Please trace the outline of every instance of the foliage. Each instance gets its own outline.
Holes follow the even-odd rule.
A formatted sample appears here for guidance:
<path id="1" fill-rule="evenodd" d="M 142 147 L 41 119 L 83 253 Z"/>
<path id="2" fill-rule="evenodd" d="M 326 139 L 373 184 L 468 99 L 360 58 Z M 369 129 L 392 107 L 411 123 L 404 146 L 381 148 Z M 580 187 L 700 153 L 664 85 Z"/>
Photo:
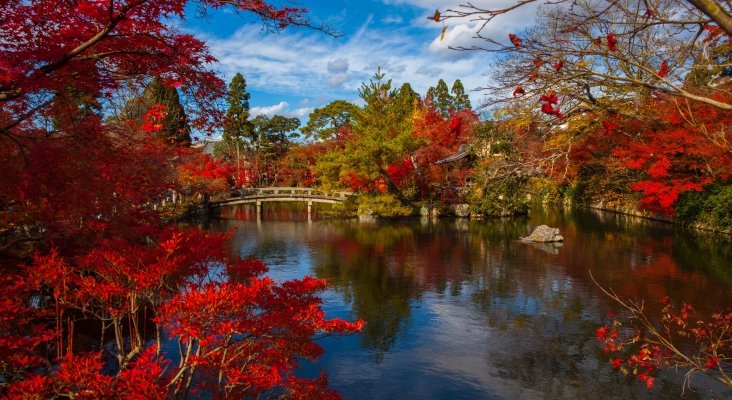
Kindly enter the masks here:
<path id="1" fill-rule="evenodd" d="M 531 137 L 528 133 L 523 135 L 513 134 L 510 126 L 488 122 L 481 122 L 475 130 L 475 134 L 478 139 L 477 145 L 480 158 L 471 176 L 473 184 L 473 189 L 469 199 L 474 211 L 489 217 L 509 216 L 516 214 L 525 214 L 528 210 L 528 194 L 526 185 L 529 178 L 535 174 L 535 167 L 531 162 L 527 162 L 528 155 L 521 153 L 522 137 Z"/>
<path id="2" fill-rule="evenodd" d="M 496 112 L 497 120 L 492 128 L 494 132 L 487 132 L 480 126 L 477 132 L 480 163 L 489 170 L 479 170 L 475 180 L 483 183 L 489 171 L 496 178 L 506 179 L 510 176 L 545 176 L 553 179 L 567 190 L 566 196 L 572 203 L 627 210 L 639 209 L 669 216 L 674 216 L 674 206 L 680 195 L 688 192 L 705 190 L 711 183 L 728 180 L 732 163 L 729 141 L 729 112 L 703 103 L 684 100 L 659 94 L 622 99 L 613 102 L 614 112 L 588 111 L 567 117 L 562 125 L 544 124 L 536 121 L 531 105 Z M 713 97 L 721 101 L 728 97 L 722 95 Z M 634 108 L 643 111 L 631 116 Z"/>
<path id="3" fill-rule="evenodd" d="M 448 117 L 453 109 L 453 100 L 451 95 L 450 95 L 448 87 L 444 80 L 440 79 L 435 87 L 430 87 L 427 92 L 426 98 L 442 117 Z"/>
<path id="4" fill-rule="evenodd" d="M 156 127 L 157 136 L 169 144 L 190 144 L 191 140 L 190 134 L 191 130 L 186 113 L 180 101 L 179 95 L 174 83 L 164 81 L 157 76 L 146 87 L 141 96 L 128 100 L 118 116 L 114 117 L 112 122 L 133 124 L 142 119 L 154 109 L 160 109 L 163 114 L 158 123 L 162 126 Z"/>
<path id="5" fill-rule="evenodd" d="M 318 163 L 317 170 L 322 184 L 331 185 L 334 179 L 349 182 L 351 187 L 356 188 L 380 179 L 387 187 L 389 192 L 395 195 L 404 203 L 408 201 L 387 172 L 389 165 L 402 161 L 417 148 L 419 141 L 412 136 L 412 105 L 400 101 L 399 92 L 391 88 L 391 80 L 384 81 L 384 75 L 379 69 L 368 85 L 362 84 L 359 94 L 365 103 L 364 107 L 356 111 L 350 135 L 342 141 L 342 147 L 336 147 L 324 155 Z"/>
<path id="6" fill-rule="evenodd" d="M 409 202 L 439 197 L 442 190 L 453 191 L 465 183 L 467 162 L 436 164 L 441 160 L 457 152 L 469 143 L 477 117 L 469 110 L 453 111 L 449 117 L 443 117 L 430 101 L 419 102 L 419 97 L 407 82 L 397 90 L 391 90 L 391 81 L 383 82 L 383 75 L 378 71 L 373 81 L 362 86 L 361 94 L 366 104 L 362 109 L 355 108 L 352 126 L 342 126 L 337 137 L 323 143 L 323 153 L 319 155 L 313 168 L 316 181 L 322 188 L 331 189 L 345 186 L 362 193 L 389 193 L 395 196 L 405 205 Z"/>
<path id="7" fill-rule="evenodd" d="M 654 91 L 732 111 L 730 101 L 714 98 L 725 91 L 717 85 L 726 79 L 720 75 L 702 87 L 688 87 L 683 84 L 691 66 L 702 70 L 729 67 L 729 57 L 708 57 L 708 50 L 727 40 L 725 33 L 732 34 L 732 20 L 729 16 L 729 4 L 719 1 L 666 1 L 651 3 L 640 0 L 624 0 L 606 4 L 601 2 L 561 0 L 544 4 L 536 26 L 524 33 L 504 32 L 502 37 L 478 34 L 485 44 L 459 50 L 482 50 L 507 55 L 498 61 L 496 81 L 488 89 L 498 102 L 516 97 L 516 101 L 536 104 L 537 99 L 551 90 L 558 94 L 558 107 L 564 115 L 586 109 L 612 109 L 612 105 L 603 104 L 596 98 L 608 93 L 624 92 L 635 96 Z M 538 1 L 530 0 L 503 7 L 480 7 L 468 4 L 440 13 L 436 21 L 467 19 L 478 21 L 480 32 L 497 16 Z M 546 108 L 545 114 L 555 114 L 554 109 Z"/>
<path id="8" fill-rule="evenodd" d="M 245 144 L 245 140 L 254 140 L 254 131 L 252 122 L 249 118 L 250 104 L 249 106 L 250 95 L 246 89 L 246 81 L 241 73 L 237 73 L 232 79 L 229 85 L 226 95 L 226 100 L 228 107 L 225 116 L 222 140 L 214 151 L 218 157 L 225 157 L 236 160 L 238 165 L 241 157 L 242 148 Z"/>
<path id="9" fill-rule="evenodd" d="M 298 136 L 294 131 L 300 126 L 300 121 L 297 117 L 289 118 L 277 115 L 270 118 L 265 115 L 258 115 L 252 120 L 253 132 L 251 140 L 247 144 L 246 155 L 248 167 L 254 178 L 252 185 L 261 187 L 272 185 L 280 181 L 283 170 L 282 161 L 292 145 L 291 138 Z"/>
<path id="10" fill-rule="evenodd" d="M 406 107 L 410 107 L 413 109 L 417 108 L 421 103 L 421 99 L 419 93 L 415 92 L 409 83 L 405 82 L 400 87 L 398 91 L 399 101 Z"/>
<path id="11" fill-rule="evenodd" d="M 338 136 L 341 129 L 352 125 L 357 106 L 349 102 L 342 100 L 335 100 L 323 107 L 317 108 L 309 114 L 309 119 L 305 126 L 300 130 L 306 138 L 324 141 L 331 140 L 339 140 Z"/>
<path id="12" fill-rule="evenodd" d="M 613 154 L 623 159 L 627 168 L 645 171 L 645 178 L 631 185 L 632 189 L 643 193 L 644 197 L 640 202 L 643 207 L 672 216 L 674 212 L 673 207 L 680 194 L 691 191 L 701 191 L 707 185 L 718 180 L 726 180 L 732 172 L 732 154 L 728 140 L 731 114 L 700 103 L 666 101 L 662 98 L 656 101 L 658 111 L 662 110 L 657 117 L 659 123 L 642 126 L 643 132 L 640 140 L 630 142 L 628 147 L 614 149 Z"/>
<path id="13" fill-rule="evenodd" d="M 312 186 L 316 178 L 313 169 L 315 165 L 317 157 L 325 151 L 325 145 L 318 143 L 309 143 L 307 144 L 294 144 L 284 156 L 280 163 L 281 169 L 279 181 L 285 186 L 298 186 L 307 187 Z"/>
<path id="14" fill-rule="evenodd" d="M 561 188 L 556 182 L 550 179 L 541 177 L 530 177 L 526 183 L 526 191 L 531 202 L 542 204 L 559 204 L 561 200 Z"/>
<path id="15" fill-rule="evenodd" d="M 184 398 L 191 392 L 205 391 L 222 397 L 266 394 L 274 390 L 297 391 L 305 381 L 295 379 L 293 374 L 298 358 L 316 359 L 323 351 L 313 340 L 314 335 L 345 333 L 360 329 L 360 324 L 336 319 L 327 320 L 319 305 L 321 301 L 315 294 L 324 289 L 326 282 L 313 278 L 277 283 L 261 276 L 267 268 L 257 260 L 228 261 L 225 257 L 226 247 L 221 234 L 167 229 L 149 237 L 149 245 L 116 240 L 104 241 L 95 249 L 75 260 L 63 257 L 55 250 L 47 256 L 37 256 L 28 270 L 28 290 L 15 291 L 16 296 L 39 289 L 46 293 L 35 313 L 48 311 L 51 321 L 45 323 L 48 329 L 57 328 L 54 335 L 45 337 L 60 359 L 68 359 L 69 365 L 62 363 L 57 371 L 42 373 L 27 362 L 3 363 L 7 375 L 15 378 L 6 389 L 11 396 L 44 396 L 64 389 L 71 396 L 86 393 L 103 393 L 131 386 L 125 381 L 133 377 L 142 380 L 162 397 Z M 116 345 L 116 375 L 101 374 L 100 354 L 81 358 L 74 353 L 74 323 L 85 320 L 100 322 L 98 334 L 102 336 L 106 326 L 113 327 L 112 339 Z M 168 356 L 160 350 L 164 332 L 179 343 L 178 363 L 165 372 L 163 366 Z M 140 316 L 156 314 L 156 346 L 148 347 Z M 29 349 L 17 347 L 3 330 L 3 350 L 8 356 L 7 360 L 23 360 Z M 68 366 L 81 361 L 87 368 L 73 370 Z M 17 289 L 18 285 L 7 282 L 3 291 Z M 333 396 L 324 386 L 320 391 Z M 310 381 L 315 387 L 320 387 L 319 381 Z"/>
<path id="16" fill-rule="evenodd" d="M 679 200 L 675 205 L 676 216 L 681 223 L 692 226 L 699 224 L 716 230 L 728 232 L 732 231 L 732 185 L 728 182 L 723 183 L 714 184 L 703 192 L 688 192 L 680 196 Z"/>
<path id="17" fill-rule="evenodd" d="M 414 215 L 415 211 L 412 207 L 403 204 L 394 196 L 390 194 L 382 194 L 378 195 L 364 195 L 359 197 L 358 202 L 358 214 L 361 215 L 363 214 L 374 215 L 382 217 L 402 217 Z"/>
<path id="18" fill-rule="evenodd" d="M 524 214 L 528 213 L 529 205 L 527 199 L 527 194 L 525 188 L 526 180 L 514 179 L 507 181 L 491 181 L 474 190 L 470 198 L 472 211 L 489 218 L 510 216 Z"/>
<path id="19" fill-rule="evenodd" d="M 629 313 L 627 320 L 628 327 L 611 312 L 612 322 L 598 328 L 595 337 L 604 344 L 603 351 L 611 357 L 611 365 L 623 374 L 633 376 L 644 383 L 648 389 L 653 388 L 655 372 L 663 368 L 687 369 L 686 384 L 690 385 L 691 375 L 702 372 L 732 388 L 732 379 L 727 375 L 730 364 L 728 353 L 732 348 L 732 310 L 721 310 L 708 317 L 702 317 L 692 305 L 685 303 L 679 308 L 673 304 L 667 295 L 660 300 L 663 306 L 659 323 L 652 321 L 645 311 L 643 302 L 620 299 L 614 292 L 603 290 Z"/>
<path id="20" fill-rule="evenodd" d="M 454 100 L 452 109 L 457 111 L 464 110 L 471 110 L 472 108 L 471 103 L 469 97 L 466 93 L 463 85 L 460 79 L 456 79 L 451 89 L 452 96 Z"/>
<path id="21" fill-rule="evenodd" d="M 227 191 L 231 187 L 233 183 L 241 184 L 241 182 L 233 182 L 232 178 L 236 176 L 236 167 L 229 164 L 221 162 L 205 154 L 192 150 L 187 152 L 179 151 L 180 162 L 177 167 L 177 181 L 183 188 L 188 189 L 194 192 L 205 193 L 219 193 Z"/>
<path id="22" fill-rule="evenodd" d="M 312 278 L 276 284 L 261 276 L 267 269 L 261 262 L 226 258 L 226 236 L 167 227 L 150 208 L 181 185 L 207 185 L 228 175 L 231 167 L 215 163 L 185 147 L 173 148 L 161 138 L 170 118 L 173 126 L 181 121 L 179 111 L 164 104 L 151 104 L 140 116 L 120 124 L 102 114 L 120 100 L 123 87 L 139 90 L 151 81 L 165 104 L 173 87 L 185 93 L 187 120 L 195 130 L 213 129 L 221 116 L 215 106 L 225 86 L 209 68 L 214 59 L 201 41 L 175 30 L 171 22 L 185 18 L 186 0 L 95 2 L 82 0 L 74 2 L 4 2 L 0 9 L 0 165 L 5 173 L 0 178 L 0 370 L 0 396 L 14 398 L 185 398 L 206 389 L 215 398 L 242 391 L 249 395 L 325 398 L 336 396 L 323 379 L 295 378 L 296 359 L 317 357 L 320 350 L 312 335 L 348 333 L 359 329 L 361 324 L 324 318 L 317 295 L 326 283 Z M 275 30 L 290 24 L 310 25 L 299 8 L 278 8 L 262 1 L 227 2 L 199 1 L 200 8 L 229 6 L 255 14 Z M 168 363 L 161 344 L 167 331 L 187 344 L 175 363 Z"/>
<path id="23" fill-rule="evenodd" d="M 471 172 L 471 161 L 470 157 L 450 162 L 442 161 L 462 151 L 467 152 L 473 138 L 473 130 L 477 123 L 477 116 L 470 110 L 459 111 L 446 118 L 442 117 L 438 110 L 427 101 L 423 106 L 414 112 L 414 136 L 422 140 L 422 146 L 416 150 L 412 157 L 412 161 L 414 165 L 413 179 L 419 188 L 421 199 L 434 199 L 440 197 L 448 202 L 452 202 L 448 194 L 457 191 L 466 186 L 467 178 Z"/>

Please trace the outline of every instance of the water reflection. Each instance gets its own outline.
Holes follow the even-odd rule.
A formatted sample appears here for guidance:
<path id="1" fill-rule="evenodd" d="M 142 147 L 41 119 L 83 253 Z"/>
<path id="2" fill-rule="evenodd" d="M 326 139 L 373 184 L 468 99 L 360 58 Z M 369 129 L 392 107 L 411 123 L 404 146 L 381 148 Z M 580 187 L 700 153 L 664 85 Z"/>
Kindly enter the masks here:
<path id="1" fill-rule="evenodd" d="M 325 339 L 326 355 L 319 366 L 329 372 L 331 382 L 347 399 L 391 398 L 679 398 L 683 376 L 669 373 L 657 380 L 657 388 L 649 392 L 641 384 L 612 372 L 606 359 L 598 350 L 593 334 L 605 312 L 614 307 L 589 278 L 590 271 L 600 283 L 626 297 L 646 297 L 649 309 L 661 308 L 656 300 L 665 295 L 691 302 L 705 310 L 732 303 L 729 261 L 732 257 L 729 238 L 694 235 L 659 223 L 611 214 L 578 211 L 561 213 L 536 210 L 530 217 L 503 221 L 401 221 L 366 224 L 350 221 L 285 222 L 285 214 L 261 221 L 219 221 L 212 229 L 237 228 L 232 251 L 244 256 L 255 255 L 270 265 L 275 279 L 285 279 L 310 274 L 329 279 L 332 287 L 324 296 L 326 311 L 334 315 L 366 319 L 365 332 L 358 337 Z M 541 223 L 560 228 L 566 242 L 559 248 L 523 244 L 517 240 Z M 709 395 L 687 391 L 685 398 L 702 398 Z M 714 386 L 717 398 L 732 394 Z M 289 210 L 296 221 L 303 221 L 297 210 Z M 711 383 L 701 379 L 694 384 L 707 386 Z"/>

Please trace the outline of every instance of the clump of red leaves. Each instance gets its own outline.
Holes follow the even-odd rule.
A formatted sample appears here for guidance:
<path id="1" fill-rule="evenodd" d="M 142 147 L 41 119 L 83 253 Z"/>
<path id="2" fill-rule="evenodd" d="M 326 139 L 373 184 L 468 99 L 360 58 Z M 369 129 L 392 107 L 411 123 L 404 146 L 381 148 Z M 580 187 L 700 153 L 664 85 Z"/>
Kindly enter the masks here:
<path id="1" fill-rule="evenodd" d="M 728 356 L 732 350 L 732 310 L 714 313 L 708 318 L 704 318 L 690 305 L 685 303 L 679 308 L 672 304 L 667 295 L 661 299 L 663 306 L 659 322 L 654 322 L 643 312 L 643 303 L 622 301 L 613 293 L 608 293 L 631 314 L 625 322 L 614 318 L 614 313 L 609 313 L 610 321 L 596 330 L 595 336 L 603 344 L 602 351 L 609 356 L 612 367 L 626 375 L 634 376 L 645 384 L 646 388 L 650 389 L 654 386 L 655 374 L 662 368 L 687 369 L 686 384 L 689 385 L 691 376 L 698 372 L 702 372 L 732 388 L 732 381 L 725 371 L 732 359 Z"/>

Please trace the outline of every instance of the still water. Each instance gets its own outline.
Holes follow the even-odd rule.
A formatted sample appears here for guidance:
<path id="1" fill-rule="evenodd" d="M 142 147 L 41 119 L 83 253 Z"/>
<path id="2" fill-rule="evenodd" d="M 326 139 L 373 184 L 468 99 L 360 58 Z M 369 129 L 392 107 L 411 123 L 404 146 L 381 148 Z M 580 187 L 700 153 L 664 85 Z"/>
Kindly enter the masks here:
<path id="1" fill-rule="evenodd" d="M 529 217 L 505 220 L 474 221 L 458 220 L 409 220 L 367 223 L 350 220 L 309 220 L 305 213 L 284 205 L 267 208 L 259 223 L 252 209 L 232 208 L 223 213 L 229 218 L 212 221 L 210 230 L 235 230 L 231 251 L 234 255 L 258 257 L 270 266 L 270 275 L 279 281 L 310 275 L 330 280 L 330 289 L 323 293 L 324 307 L 329 316 L 366 320 L 362 334 L 320 339 L 326 354 L 315 364 L 303 365 L 301 374 L 315 377 L 322 369 L 328 374 L 330 384 L 347 399 L 665 399 L 682 397 L 683 372 L 661 373 L 653 390 L 646 390 L 641 382 L 614 372 L 593 335 L 609 310 L 620 311 L 591 280 L 590 271 L 599 283 L 624 297 L 645 298 L 647 310 L 658 311 L 663 295 L 695 304 L 699 310 L 711 310 L 732 305 L 732 238 L 693 233 L 664 224 L 620 215 L 586 210 L 533 210 Z M 525 244 L 517 240 L 541 223 L 559 228 L 566 241 L 561 247 Z M 699 375 L 682 398 L 732 398 L 732 392 Z"/>

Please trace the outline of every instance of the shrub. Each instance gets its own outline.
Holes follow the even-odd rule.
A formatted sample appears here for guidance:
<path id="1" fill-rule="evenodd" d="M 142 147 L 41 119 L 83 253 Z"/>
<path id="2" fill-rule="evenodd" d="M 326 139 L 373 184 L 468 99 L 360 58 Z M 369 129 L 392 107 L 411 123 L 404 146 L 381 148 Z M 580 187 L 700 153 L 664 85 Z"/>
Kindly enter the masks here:
<path id="1" fill-rule="evenodd" d="M 367 195 L 359 197 L 358 214 L 363 215 L 367 214 L 376 215 L 383 217 L 398 217 L 411 216 L 415 214 L 414 209 L 401 203 L 396 197 L 390 194 L 381 194 L 379 195 Z"/>

